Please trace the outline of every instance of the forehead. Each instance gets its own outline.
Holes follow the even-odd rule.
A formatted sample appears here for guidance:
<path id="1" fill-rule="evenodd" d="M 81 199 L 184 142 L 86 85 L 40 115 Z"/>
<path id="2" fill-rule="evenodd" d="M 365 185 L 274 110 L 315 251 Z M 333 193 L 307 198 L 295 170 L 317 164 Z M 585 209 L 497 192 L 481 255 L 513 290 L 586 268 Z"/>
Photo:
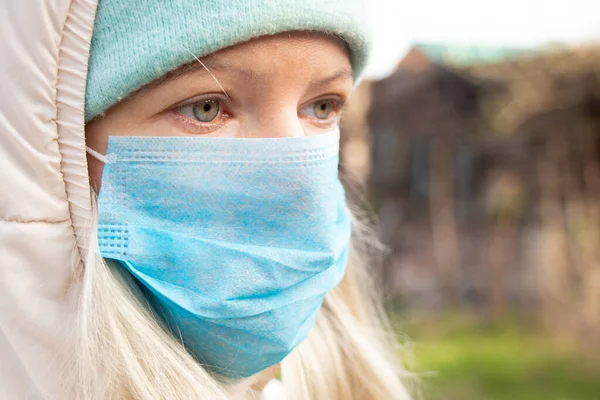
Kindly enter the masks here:
<path id="1" fill-rule="evenodd" d="M 210 71 L 253 74 L 252 78 L 257 78 L 257 74 L 264 75 L 270 75 L 283 72 L 287 73 L 319 69 L 326 73 L 335 68 L 344 68 L 349 71 L 349 78 L 352 79 L 348 47 L 344 41 L 336 37 L 322 33 L 310 32 L 289 32 L 276 35 L 261 37 L 223 49 L 217 52 L 193 61 L 166 75 L 165 79 L 176 78 L 199 70 L 203 72 Z"/>

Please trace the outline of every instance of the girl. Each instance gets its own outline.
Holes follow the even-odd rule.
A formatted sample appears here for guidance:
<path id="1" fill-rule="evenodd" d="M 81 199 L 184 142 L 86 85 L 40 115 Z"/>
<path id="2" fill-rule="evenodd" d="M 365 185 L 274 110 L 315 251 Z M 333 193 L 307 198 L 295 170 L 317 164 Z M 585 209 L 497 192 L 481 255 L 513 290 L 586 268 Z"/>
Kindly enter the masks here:
<path id="1" fill-rule="evenodd" d="M 32 2 L 5 2 L 0 24 L 5 82 L 0 90 L 1 174 L 0 233 L 0 398 L 117 399 L 251 399 L 281 387 L 274 399 L 409 399 L 382 324 L 380 307 L 372 298 L 360 225 L 350 213 L 337 174 L 340 113 L 365 65 L 368 44 L 361 5 L 356 1 L 235 0 L 224 2 L 204 0 L 99 0 Z"/>

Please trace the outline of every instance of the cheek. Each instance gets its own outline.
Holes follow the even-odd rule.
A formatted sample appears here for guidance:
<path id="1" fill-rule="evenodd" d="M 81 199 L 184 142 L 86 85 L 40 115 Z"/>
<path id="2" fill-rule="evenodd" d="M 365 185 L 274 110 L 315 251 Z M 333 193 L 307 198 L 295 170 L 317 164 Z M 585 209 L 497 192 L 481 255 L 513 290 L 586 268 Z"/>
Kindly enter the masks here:
<path id="1" fill-rule="evenodd" d="M 108 136 L 105 130 L 100 129 L 102 125 L 97 125 L 95 122 L 86 127 L 86 146 L 87 146 L 101 154 L 106 154 Z M 90 187 L 97 193 L 99 192 L 104 164 L 88 154 L 86 154 Z"/>
<path id="2" fill-rule="evenodd" d="M 89 176 L 89 182 L 92 189 L 98 194 L 101 186 L 102 175 L 104 164 L 89 155 L 87 155 L 88 172 Z"/>

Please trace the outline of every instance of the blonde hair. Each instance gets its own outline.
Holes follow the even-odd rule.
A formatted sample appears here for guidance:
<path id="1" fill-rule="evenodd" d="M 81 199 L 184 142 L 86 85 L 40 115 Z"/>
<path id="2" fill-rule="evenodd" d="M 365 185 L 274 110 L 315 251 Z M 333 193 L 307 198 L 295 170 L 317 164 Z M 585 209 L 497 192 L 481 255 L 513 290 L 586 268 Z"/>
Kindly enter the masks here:
<path id="1" fill-rule="evenodd" d="M 79 318 L 75 328 L 76 344 L 68 350 L 71 356 L 65 368 L 65 382 L 69 398 L 85 400 L 126 399 L 209 399 L 213 400 L 228 399 L 259 398 L 250 387 L 252 379 L 237 385 L 221 381 L 205 370 L 165 328 L 154 315 L 133 279 L 120 267 L 104 260 L 98 253 L 96 220 L 91 228 L 85 264 L 85 272 L 81 278 Z M 373 296 L 375 292 L 368 282 L 372 282 L 365 268 L 371 243 L 362 239 L 366 236 L 364 225 L 354 217 L 352 248 L 347 273 L 340 285 L 328 294 L 316 323 L 308 338 L 281 363 L 281 376 L 288 400 L 328 399 L 333 400 L 395 399 L 403 400 L 411 398 L 401 380 L 402 371 L 396 362 L 397 350 L 388 336 L 380 301 Z"/>

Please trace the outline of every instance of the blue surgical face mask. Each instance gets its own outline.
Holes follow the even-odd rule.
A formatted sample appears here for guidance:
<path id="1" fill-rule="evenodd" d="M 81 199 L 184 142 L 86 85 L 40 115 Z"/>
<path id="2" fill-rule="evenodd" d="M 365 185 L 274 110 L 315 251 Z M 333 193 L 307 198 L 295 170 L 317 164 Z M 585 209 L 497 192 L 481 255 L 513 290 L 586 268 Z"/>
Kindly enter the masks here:
<path id="1" fill-rule="evenodd" d="M 91 154 L 105 162 L 99 199 L 99 242 L 101 254 L 106 258 L 117 260 L 138 280 L 156 312 L 190 352 L 215 373 L 232 378 L 249 376 L 281 361 L 306 337 L 314 324 L 326 293 L 337 285 L 344 275 L 348 257 L 351 223 L 338 173 L 339 131 L 316 136 L 296 138 L 245 139 L 170 137 L 110 137 L 106 158 L 88 149 Z"/>

